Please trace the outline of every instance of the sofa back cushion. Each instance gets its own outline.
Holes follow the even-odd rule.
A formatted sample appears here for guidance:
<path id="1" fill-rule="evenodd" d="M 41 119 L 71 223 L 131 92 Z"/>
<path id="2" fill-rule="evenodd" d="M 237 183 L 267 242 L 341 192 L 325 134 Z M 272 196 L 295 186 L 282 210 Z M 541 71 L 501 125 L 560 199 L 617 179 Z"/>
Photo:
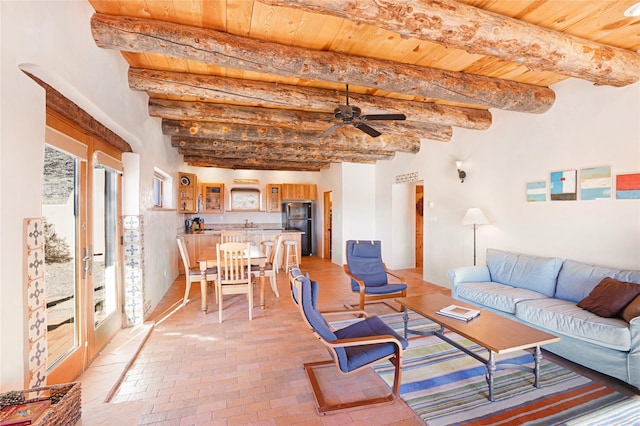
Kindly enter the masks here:
<path id="1" fill-rule="evenodd" d="M 596 285 L 601 282 L 603 278 L 608 277 L 614 278 L 619 270 L 582 263 L 571 260 L 565 260 L 558 277 L 558 284 L 556 294 L 556 298 L 577 303 L 589 295 Z"/>
<path id="2" fill-rule="evenodd" d="M 520 288 L 531 290 L 545 295 L 549 297 L 553 297 L 556 291 L 556 285 L 558 274 L 562 265 L 562 260 L 558 258 L 537 257 L 533 256 L 512 253 L 494 249 L 487 249 L 487 264 L 492 281 Z"/>
<path id="3" fill-rule="evenodd" d="M 640 271 L 638 270 L 619 270 L 615 275 L 615 279 L 622 281 L 630 282 L 640 284 Z"/>
<path id="4" fill-rule="evenodd" d="M 640 271 L 634 270 L 622 270 L 592 265 L 578 262 L 571 260 L 565 260 L 559 275 L 556 296 L 557 298 L 577 303 L 589 295 L 590 293 L 603 278 L 607 277 L 614 278 L 620 281 L 636 283 L 640 284 Z"/>

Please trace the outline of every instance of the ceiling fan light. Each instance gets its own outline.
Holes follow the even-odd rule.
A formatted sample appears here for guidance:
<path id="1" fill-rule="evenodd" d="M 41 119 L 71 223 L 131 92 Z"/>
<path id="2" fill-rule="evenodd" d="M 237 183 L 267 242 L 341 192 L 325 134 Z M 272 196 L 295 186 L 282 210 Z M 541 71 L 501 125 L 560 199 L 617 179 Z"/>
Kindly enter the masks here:
<path id="1" fill-rule="evenodd" d="M 636 17 L 640 16 L 640 3 L 636 3 L 625 10 L 624 15 L 624 16 L 631 17 Z"/>

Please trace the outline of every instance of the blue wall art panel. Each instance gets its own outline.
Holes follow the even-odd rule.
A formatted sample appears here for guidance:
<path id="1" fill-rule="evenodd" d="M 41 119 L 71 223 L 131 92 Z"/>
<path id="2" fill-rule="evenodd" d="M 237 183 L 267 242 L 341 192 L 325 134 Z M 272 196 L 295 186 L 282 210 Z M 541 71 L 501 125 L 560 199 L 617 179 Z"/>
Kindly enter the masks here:
<path id="1" fill-rule="evenodd" d="M 568 170 L 566 171 L 551 172 L 550 177 L 550 193 L 552 201 L 561 200 L 577 200 L 577 181 L 576 183 L 577 174 L 577 170 Z"/>
<path id="2" fill-rule="evenodd" d="M 586 168 L 581 170 L 580 186 L 581 190 L 581 199 L 584 200 L 610 199 L 612 194 L 611 181 L 611 166 L 604 166 L 602 167 Z"/>
<path id="3" fill-rule="evenodd" d="M 527 183 L 527 202 L 542 202 L 546 201 L 546 181 L 539 181 L 537 182 L 531 182 Z"/>

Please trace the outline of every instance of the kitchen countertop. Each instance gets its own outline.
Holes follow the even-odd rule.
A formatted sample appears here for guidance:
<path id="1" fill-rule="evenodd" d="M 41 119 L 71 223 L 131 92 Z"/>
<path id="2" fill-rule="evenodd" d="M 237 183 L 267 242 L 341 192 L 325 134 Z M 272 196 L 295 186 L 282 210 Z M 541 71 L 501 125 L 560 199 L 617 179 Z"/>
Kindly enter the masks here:
<path id="1" fill-rule="evenodd" d="M 227 229 L 230 231 L 240 231 L 250 233 L 298 233 L 303 234 L 303 231 L 295 230 L 285 230 L 281 228 L 235 228 L 233 229 Z M 187 232 L 183 232 L 179 235 L 220 235 L 223 230 L 202 230 Z"/>

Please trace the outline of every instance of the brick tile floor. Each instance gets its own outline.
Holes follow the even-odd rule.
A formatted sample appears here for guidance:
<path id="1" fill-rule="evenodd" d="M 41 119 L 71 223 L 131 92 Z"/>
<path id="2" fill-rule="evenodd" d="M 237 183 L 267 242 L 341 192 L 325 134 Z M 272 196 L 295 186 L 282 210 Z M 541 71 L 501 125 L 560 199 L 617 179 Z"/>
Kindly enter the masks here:
<path id="1" fill-rule="evenodd" d="M 423 423 L 403 401 L 320 416 L 316 412 L 312 390 L 302 365 L 306 362 L 328 359 L 328 353 L 306 327 L 290 297 L 287 275 L 281 271 L 276 280 L 281 298 L 276 298 L 268 285 L 266 289 L 266 310 L 261 310 L 256 299 L 252 322 L 247 319 L 246 295 L 225 295 L 223 323 L 219 323 L 213 295 L 209 296 L 209 312 L 205 315 L 200 310 L 199 286 L 192 286 L 189 304 L 180 308 L 185 276 L 179 276 L 150 317 L 153 328 L 148 325 L 140 331 L 147 339 L 128 369 L 122 362 L 101 363 L 100 356 L 80 378 L 83 384 L 83 425 L 338 425 L 342 424 L 369 425 L 418 425 Z M 342 268 L 326 260 L 306 256 L 302 261 L 302 269 L 321 284 L 319 309 L 340 309 L 344 303 L 356 301 Z M 388 393 L 388 387 L 372 370 L 366 370 L 350 376 L 339 375 L 333 367 L 326 367 L 319 374 L 321 386 L 332 400 L 345 401 L 355 397 L 369 397 Z M 450 294 L 449 289 L 424 282 L 418 270 L 397 271 L 409 282 L 408 295 L 436 293 Z M 110 366 L 114 372 L 110 374 L 111 383 L 116 383 L 118 374 L 127 371 L 108 404 L 102 399 L 109 387 L 102 378 Z M 384 314 L 394 312 L 382 303 L 366 307 L 371 314 Z M 127 362 L 136 355 L 134 349 L 119 355 Z M 118 338 L 133 332 L 128 329 L 120 332 Z"/>

